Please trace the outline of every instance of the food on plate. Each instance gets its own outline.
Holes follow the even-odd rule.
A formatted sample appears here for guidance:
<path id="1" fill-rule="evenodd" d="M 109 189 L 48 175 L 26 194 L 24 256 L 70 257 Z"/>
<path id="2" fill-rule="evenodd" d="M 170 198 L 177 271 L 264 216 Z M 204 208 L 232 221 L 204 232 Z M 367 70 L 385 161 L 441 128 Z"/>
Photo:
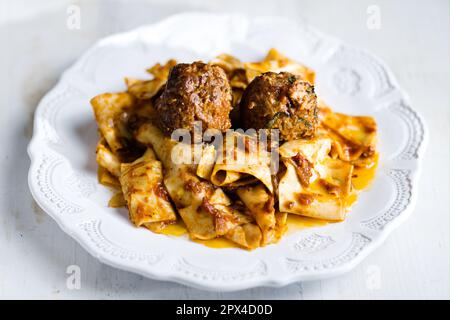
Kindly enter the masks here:
<path id="1" fill-rule="evenodd" d="M 193 240 L 208 245 L 223 240 L 245 249 L 253 249 L 278 242 L 290 227 L 290 223 L 296 216 L 320 223 L 343 221 L 360 193 L 374 176 L 378 160 L 377 145 L 377 123 L 370 116 L 352 116 L 334 112 L 314 93 L 314 71 L 282 55 L 272 48 L 261 62 L 242 62 L 231 55 L 223 54 L 209 62 L 179 63 L 172 59 L 163 65 L 158 64 L 147 70 L 153 77 L 148 80 L 126 78 L 127 92 L 100 94 L 91 100 L 100 135 L 96 153 L 99 182 L 113 189 L 114 194 L 109 202 L 110 207 L 127 206 L 131 223 L 161 234 L 182 234 L 181 229 Z M 203 139 L 181 140 L 172 135 L 178 128 L 194 134 L 199 124 Z"/>
<path id="2" fill-rule="evenodd" d="M 229 117 L 232 99 L 231 90 L 226 74 L 222 68 L 214 65 L 210 65 L 200 62 L 195 62 L 191 64 L 180 63 L 174 66 L 171 70 L 166 84 L 162 93 L 155 103 L 155 108 L 159 115 L 157 122 L 160 129 L 164 132 L 169 134 L 178 129 L 184 129 L 193 130 L 195 121 L 201 122 L 203 132 L 209 128 L 216 129 L 223 131 L 230 128 L 231 124 Z"/>
<path id="3" fill-rule="evenodd" d="M 163 182 L 163 173 L 161 161 L 157 160 L 154 151 L 149 147 L 142 156 L 131 163 L 122 163 L 120 167 L 120 173 L 119 180 L 121 185 L 124 198 L 127 204 L 131 221 L 137 226 L 144 225 L 150 228 L 161 225 L 168 224 L 176 221 L 176 214 L 169 197 Z"/>
<path id="4" fill-rule="evenodd" d="M 287 72 L 267 72 L 259 76 L 255 77 L 246 89 L 241 99 L 240 106 L 244 128 L 267 129 L 279 129 L 282 140 L 290 140 L 311 137 L 315 134 L 318 122 L 318 117 L 317 98 L 314 92 L 314 86 L 307 81 L 302 80 L 302 76 L 297 76 Z"/>

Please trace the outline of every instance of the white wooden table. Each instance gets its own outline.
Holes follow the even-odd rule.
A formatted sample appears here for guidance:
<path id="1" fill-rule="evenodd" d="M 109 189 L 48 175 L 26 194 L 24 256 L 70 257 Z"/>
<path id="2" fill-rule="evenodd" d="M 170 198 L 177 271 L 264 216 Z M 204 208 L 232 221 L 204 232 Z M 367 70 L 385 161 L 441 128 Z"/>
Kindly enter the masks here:
<path id="1" fill-rule="evenodd" d="M 162 1 L 81 1 L 57 0 L 26 1 L 0 0 L 0 237 L 0 298 L 89 299 L 120 298 L 198 299 L 223 298 L 252 299 L 376 299 L 429 298 L 448 299 L 450 295 L 449 274 L 449 101 L 449 5 L 448 1 L 294 1 L 229 1 Z M 303 18 L 323 31 L 341 38 L 348 43 L 371 50 L 390 65 L 403 88 L 409 92 L 414 106 L 424 117 L 430 130 L 429 145 L 425 158 L 418 202 L 412 217 L 391 235 L 387 241 L 352 272 L 335 279 L 296 284 L 281 288 L 260 288 L 232 293 L 217 293 L 205 292 L 170 283 L 154 281 L 104 265 L 92 257 L 60 229 L 34 202 L 28 190 L 27 177 L 29 162 L 26 149 L 32 130 L 33 112 L 39 100 L 56 82 L 61 72 L 97 39 L 109 34 L 159 20 L 168 15 L 185 10 L 191 10 L 240 12 L 252 15 L 280 15 L 295 18 Z M 78 265 L 81 269 L 81 289 L 70 291 L 66 285 L 66 270 L 69 265 Z M 81 10 L 81 29 L 70 30 L 67 26 L 67 10 L 70 3 L 78 5 Z M 368 10 L 369 5 L 376 5 L 381 17 L 380 29 L 367 28 Z"/>

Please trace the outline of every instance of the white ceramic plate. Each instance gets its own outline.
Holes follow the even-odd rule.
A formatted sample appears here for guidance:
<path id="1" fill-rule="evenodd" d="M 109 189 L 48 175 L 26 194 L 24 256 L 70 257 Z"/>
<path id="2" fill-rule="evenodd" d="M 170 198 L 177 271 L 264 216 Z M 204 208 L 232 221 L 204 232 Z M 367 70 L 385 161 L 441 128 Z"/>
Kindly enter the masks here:
<path id="1" fill-rule="evenodd" d="M 263 18 L 251 19 L 237 15 L 220 15 L 189 13 L 174 16 L 155 25 L 145 26 L 130 32 L 111 36 L 100 41 L 84 54 L 62 77 L 58 85 L 43 98 L 36 111 L 33 137 L 28 149 L 32 164 L 29 173 L 29 186 L 34 197 L 41 207 L 56 220 L 62 229 L 75 239 L 91 254 L 107 264 L 155 279 L 174 281 L 205 289 L 228 291 L 260 286 L 282 286 L 293 282 L 336 276 L 353 268 L 388 236 L 390 232 L 404 220 L 412 210 L 417 190 L 418 177 L 426 133 L 423 121 L 413 109 L 389 70 L 382 62 L 367 52 L 344 45 L 338 40 L 328 37 L 305 25 L 278 18 Z M 375 117 L 379 126 L 379 148 L 381 156 L 377 176 L 370 188 L 362 194 L 345 222 L 295 232 L 284 237 L 280 243 L 251 251 L 231 248 L 213 249 L 180 237 L 176 238 L 155 234 L 143 228 L 136 228 L 129 222 L 126 210 L 108 208 L 107 203 L 112 192 L 96 182 L 95 146 L 97 141 L 97 128 L 89 102 L 90 98 L 102 92 L 124 90 L 123 77 L 127 76 L 146 78 L 145 68 L 171 58 L 181 61 L 208 60 L 221 53 L 226 52 L 248 61 L 261 59 L 270 47 L 275 47 L 290 57 L 312 67 L 317 73 L 316 92 L 335 110 L 351 114 L 371 115 Z"/>

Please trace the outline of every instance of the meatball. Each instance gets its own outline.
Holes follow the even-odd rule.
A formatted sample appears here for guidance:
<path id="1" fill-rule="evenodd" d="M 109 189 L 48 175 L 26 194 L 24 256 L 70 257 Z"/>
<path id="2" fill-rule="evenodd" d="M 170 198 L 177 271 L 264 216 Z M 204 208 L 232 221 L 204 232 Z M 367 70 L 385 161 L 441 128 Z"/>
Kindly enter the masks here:
<path id="1" fill-rule="evenodd" d="M 232 97 L 231 88 L 225 72 L 221 67 L 212 65 L 205 64 L 201 62 L 195 62 L 191 64 L 178 64 L 171 69 L 168 80 L 162 93 L 156 101 L 155 106 L 158 116 L 158 125 L 162 131 L 169 135 L 176 129 L 186 129 L 193 132 L 194 125 L 194 121 L 201 121 L 202 125 L 202 131 L 212 128 L 224 131 L 230 128 L 231 124 L 229 114 L 232 108 Z"/>
<path id="2" fill-rule="evenodd" d="M 241 118 L 243 125 L 246 129 L 252 128 L 257 129 L 279 129 L 281 140 L 291 140 L 301 138 L 312 137 L 315 133 L 318 122 L 318 117 L 317 98 L 314 92 L 314 86 L 307 82 L 302 80 L 301 77 L 285 72 L 277 73 L 271 72 L 267 72 L 255 78 L 247 87 L 240 102 Z"/>

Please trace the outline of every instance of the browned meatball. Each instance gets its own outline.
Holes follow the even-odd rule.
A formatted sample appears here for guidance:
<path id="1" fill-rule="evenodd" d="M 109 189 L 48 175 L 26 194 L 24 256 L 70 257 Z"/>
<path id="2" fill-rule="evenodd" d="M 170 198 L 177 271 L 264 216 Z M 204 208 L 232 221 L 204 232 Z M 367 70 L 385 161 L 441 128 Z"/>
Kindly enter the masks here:
<path id="1" fill-rule="evenodd" d="M 161 130 L 167 134 L 171 134 L 176 129 L 187 129 L 193 132 L 194 121 L 201 121 L 203 131 L 209 128 L 214 128 L 223 131 L 231 127 L 229 115 L 232 108 L 231 103 L 232 97 L 230 85 L 224 71 L 221 67 L 212 65 L 205 64 L 201 62 L 195 62 L 191 64 L 178 64 L 171 69 L 167 83 L 163 92 L 156 102 L 155 106 L 158 116 L 158 124 Z"/>
<path id="2" fill-rule="evenodd" d="M 243 124 L 246 129 L 252 128 L 257 129 L 279 129 L 281 140 L 291 140 L 306 137 L 310 137 L 314 135 L 318 122 L 317 111 L 317 98 L 314 92 L 314 87 L 308 82 L 304 81 L 298 76 L 285 72 L 277 73 L 271 72 L 267 72 L 255 78 L 247 87 L 240 102 L 241 118 Z"/>

